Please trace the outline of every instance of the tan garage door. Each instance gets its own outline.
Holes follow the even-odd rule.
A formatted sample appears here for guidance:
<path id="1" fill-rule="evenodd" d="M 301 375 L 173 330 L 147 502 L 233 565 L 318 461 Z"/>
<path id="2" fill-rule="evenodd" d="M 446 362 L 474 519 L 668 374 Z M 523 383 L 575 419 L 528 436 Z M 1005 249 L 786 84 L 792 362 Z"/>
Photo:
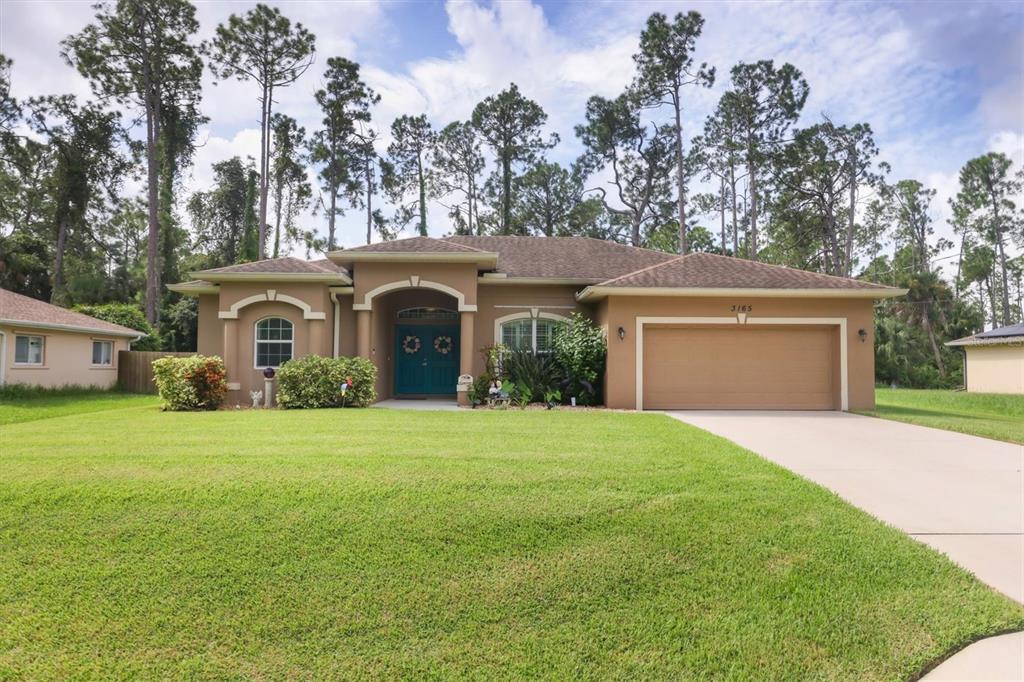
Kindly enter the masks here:
<path id="1" fill-rule="evenodd" d="M 644 330 L 643 405 L 646 409 L 834 409 L 837 395 L 836 340 L 834 327 L 757 327 L 746 326 L 695 328 L 646 326 Z"/>

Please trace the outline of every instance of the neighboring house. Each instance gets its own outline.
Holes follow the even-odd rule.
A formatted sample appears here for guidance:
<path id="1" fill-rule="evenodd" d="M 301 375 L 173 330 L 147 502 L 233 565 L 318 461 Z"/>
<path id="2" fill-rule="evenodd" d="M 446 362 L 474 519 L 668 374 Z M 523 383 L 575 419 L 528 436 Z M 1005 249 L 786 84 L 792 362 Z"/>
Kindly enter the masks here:
<path id="1" fill-rule="evenodd" d="M 128 350 L 131 342 L 142 337 L 141 332 L 5 290 L 0 289 L 0 384 L 24 384 L 51 387 L 70 385 L 104 387 L 111 387 L 117 382 L 117 353 L 121 350 Z"/>
<path id="2" fill-rule="evenodd" d="M 301 355 L 357 355 L 371 359 L 378 368 L 377 396 L 455 395 L 458 375 L 477 376 L 485 370 L 481 349 L 496 343 L 548 353 L 555 328 L 577 311 L 594 319 L 607 333 L 608 349 L 604 396 L 608 407 L 634 409 L 677 408 L 866 409 L 874 405 L 873 300 L 901 295 L 906 290 L 700 252 L 681 256 L 592 239 L 501 236 L 456 236 L 440 239 L 417 237 L 333 252 L 326 259 L 312 262 L 282 258 L 191 273 L 197 280 L 169 287 L 199 298 L 198 352 L 224 356 L 232 399 L 242 403 L 249 390 L 262 386 L 262 369 Z"/>
<path id="3" fill-rule="evenodd" d="M 1024 324 L 1016 324 L 948 342 L 947 346 L 963 348 L 965 355 L 964 369 L 965 387 L 968 392 L 1003 393 L 1024 394 Z"/>

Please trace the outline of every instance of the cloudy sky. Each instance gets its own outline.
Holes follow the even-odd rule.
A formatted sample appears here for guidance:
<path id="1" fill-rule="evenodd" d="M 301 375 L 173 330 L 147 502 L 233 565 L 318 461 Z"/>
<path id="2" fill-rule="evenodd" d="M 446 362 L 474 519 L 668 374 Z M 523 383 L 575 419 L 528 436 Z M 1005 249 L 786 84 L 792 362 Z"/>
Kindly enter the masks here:
<path id="1" fill-rule="evenodd" d="M 727 84 L 724 76 L 733 63 L 768 58 L 792 63 L 803 71 L 811 88 L 802 123 L 810 123 L 824 113 L 837 122 L 868 122 L 874 129 L 882 158 L 892 164 L 892 179 L 916 178 L 939 191 L 933 209 L 939 234 L 948 234 L 946 199 L 956 192 L 958 170 L 966 160 L 990 150 L 1005 152 L 1024 164 L 1024 4 L 1017 2 L 813 2 L 506 2 L 346 1 L 308 0 L 272 3 L 317 34 L 317 62 L 301 80 L 280 94 L 275 110 L 294 116 L 310 131 L 320 120 L 312 97 L 329 56 L 345 56 L 361 63 L 366 80 L 382 97 L 373 117 L 382 130 L 399 114 L 426 112 L 437 127 L 468 116 L 476 102 L 514 82 L 549 113 L 549 129 L 560 134 L 563 142 L 550 156 L 566 163 L 580 153 L 573 132 L 590 94 L 617 95 L 632 77 L 632 58 L 644 20 L 652 12 L 700 11 L 707 19 L 696 57 L 718 67 L 720 78 L 713 89 L 690 91 L 683 125 L 695 133 Z M 60 39 L 81 29 L 93 17 L 89 1 L 1 0 L 0 5 L 0 50 L 14 60 L 13 85 L 15 97 L 70 92 L 89 97 L 89 87 L 58 57 Z M 211 122 L 203 131 L 186 192 L 209 187 L 212 163 L 237 155 L 257 155 L 259 110 L 253 83 L 214 82 L 207 73 L 202 109 Z M 202 40 L 231 14 L 245 12 L 253 2 L 197 1 Z M 358 212 L 343 218 L 340 241 L 350 247 L 362 242 L 364 231 Z M 432 207 L 432 234 L 448 232 L 442 208 Z M 324 218 L 306 217 L 312 227 L 323 229 Z"/>

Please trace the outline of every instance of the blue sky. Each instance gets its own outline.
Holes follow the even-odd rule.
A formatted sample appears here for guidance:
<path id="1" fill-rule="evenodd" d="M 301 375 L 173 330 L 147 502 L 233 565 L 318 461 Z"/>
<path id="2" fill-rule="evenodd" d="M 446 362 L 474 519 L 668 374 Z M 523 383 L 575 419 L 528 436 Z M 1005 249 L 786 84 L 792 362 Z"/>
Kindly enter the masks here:
<path id="1" fill-rule="evenodd" d="M 728 69 L 737 61 L 767 58 L 791 62 L 803 71 L 812 88 L 802 123 L 810 123 L 824 112 L 840 123 L 870 122 L 893 179 L 914 177 L 939 190 L 933 209 L 937 232 L 948 235 L 946 199 L 956 191 L 956 173 L 967 159 L 990 150 L 1003 151 L 1024 163 L 1024 7 L 1021 3 L 945 2 L 934 3 L 604 2 L 335 2 L 309 0 L 276 3 L 286 15 L 307 25 L 318 37 L 318 63 L 295 85 L 282 92 L 276 108 L 313 130 L 319 119 L 312 97 L 327 57 L 341 54 L 362 63 L 367 81 L 383 96 L 374 121 L 385 131 L 397 114 L 426 112 L 437 127 L 468 116 L 476 102 L 514 82 L 548 111 L 550 128 L 564 140 L 551 158 L 568 163 L 579 151 L 571 128 L 581 119 L 585 101 L 591 94 L 615 95 L 629 82 L 639 31 L 650 12 L 700 11 L 707 21 L 696 55 L 719 68 L 719 81 L 713 89 L 691 91 L 684 120 L 688 133 L 695 133 L 725 87 Z M 16 97 L 71 91 L 88 97 L 88 86 L 58 58 L 58 41 L 91 19 L 90 3 L 5 0 L 0 6 L 0 50 L 14 59 L 13 84 Z M 231 82 L 214 85 L 208 76 L 203 109 L 211 117 L 184 192 L 205 188 L 210 183 L 210 164 L 236 154 L 256 154 L 258 108 L 251 84 Z M 202 39 L 230 14 L 247 10 L 250 2 L 198 1 Z M 344 217 L 341 238 L 345 245 L 359 244 L 363 230 L 358 213 Z M 448 231 L 443 208 L 431 209 L 433 233 Z M 305 216 L 308 225 L 321 228 L 324 218 Z"/>

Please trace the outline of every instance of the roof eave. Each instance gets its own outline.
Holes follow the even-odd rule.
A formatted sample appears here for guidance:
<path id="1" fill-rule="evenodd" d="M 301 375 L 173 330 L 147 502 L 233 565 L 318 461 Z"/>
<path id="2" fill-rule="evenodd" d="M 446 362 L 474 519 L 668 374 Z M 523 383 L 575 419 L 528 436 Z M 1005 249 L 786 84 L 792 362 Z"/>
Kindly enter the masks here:
<path id="1" fill-rule="evenodd" d="M 557 285 L 578 286 L 591 285 L 596 284 L 598 280 L 591 278 L 568 278 L 546 277 L 495 277 L 490 273 L 486 273 L 482 276 L 478 277 L 478 284 L 507 286 L 505 285 Z M 502 273 L 493 273 L 494 274 L 504 274 Z"/>
<path id="2" fill-rule="evenodd" d="M 352 283 L 351 278 L 341 273 L 277 273 L 255 272 L 231 273 L 215 273 L 200 271 L 188 272 L 190 277 L 216 283 L 245 282 L 309 282 L 339 285 L 348 285 Z"/>
<path id="3" fill-rule="evenodd" d="M 183 283 L 169 284 L 165 287 L 170 291 L 184 295 L 198 296 L 204 294 L 217 294 L 219 291 L 219 285 L 197 285 L 187 282 Z"/>
<path id="4" fill-rule="evenodd" d="M 595 300 L 611 296 L 692 297 L 719 297 L 740 296 L 762 298 L 825 298 L 848 299 L 882 299 L 898 297 L 906 294 L 908 290 L 893 288 L 880 289 L 780 288 L 718 288 L 684 287 L 609 287 L 597 285 L 586 287 L 576 295 L 578 301 Z"/>
<path id="5" fill-rule="evenodd" d="M 474 263 L 480 266 L 493 268 L 497 266 L 498 254 L 494 252 L 388 252 L 353 251 L 340 250 L 328 253 L 327 258 L 339 265 L 362 262 L 399 263 L 408 262 L 431 263 Z"/>
<path id="6" fill-rule="evenodd" d="M 1024 336 L 1015 336 L 1013 337 L 1007 337 L 988 339 L 973 337 L 967 337 L 947 342 L 944 345 L 948 347 L 982 347 L 1005 346 L 1017 346 L 1024 345 Z"/>
<path id="7" fill-rule="evenodd" d="M 21 328 L 76 332 L 81 333 L 88 333 L 103 336 L 113 336 L 129 338 L 136 340 L 143 338 L 146 334 L 135 330 L 112 330 L 85 326 L 56 323 L 45 323 L 41 322 L 1 318 L 0 324 Z"/>

